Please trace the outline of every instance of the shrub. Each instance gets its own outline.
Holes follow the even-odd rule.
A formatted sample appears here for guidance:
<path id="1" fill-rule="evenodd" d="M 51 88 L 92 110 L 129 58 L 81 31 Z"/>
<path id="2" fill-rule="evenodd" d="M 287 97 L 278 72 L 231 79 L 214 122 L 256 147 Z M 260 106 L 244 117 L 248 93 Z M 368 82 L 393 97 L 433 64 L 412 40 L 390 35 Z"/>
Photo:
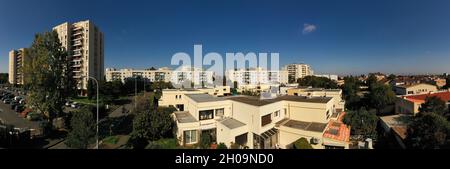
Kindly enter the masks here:
<path id="1" fill-rule="evenodd" d="M 219 143 L 217 147 L 217 149 L 228 149 L 226 145 L 223 143 Z"/>
<path id="2" fill-rule="evenodd" d="M 293 147 L 295 149 L 313 149 L 313 148 L 309 143 L 306 138 L 303 137 L 294 142 Z"/>

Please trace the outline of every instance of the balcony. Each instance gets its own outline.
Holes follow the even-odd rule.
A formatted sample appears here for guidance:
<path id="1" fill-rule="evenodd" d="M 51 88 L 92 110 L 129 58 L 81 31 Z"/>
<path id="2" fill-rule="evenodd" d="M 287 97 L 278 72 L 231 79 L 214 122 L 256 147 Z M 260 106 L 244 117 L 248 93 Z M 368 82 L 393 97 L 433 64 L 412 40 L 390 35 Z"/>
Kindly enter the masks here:
<path id="1" fill-rule="evenodd" d="M 75 43 L 71 46 L 82 46 L 82 45 L 81 41 L 80 43 Z"/>
<path id="2" fill-rule="evenodd" d="M 72 36 L 82 35 L 83 33 L 83 31 L 76 31 L 78 32 L 74 32 L 74 34 Z"/>
<path id="3" fill-rule="evenodd" d="M 75 27 L 71 30 L 74 31 L 79 30 L 83 30 L 83 27 Z"/>
<path id="4" fill-rule="evenodd" d="M 73 56 L 76 57 L 77 56 L 81 56 L 82 54 L 82 52 L 74 52 Z"/>

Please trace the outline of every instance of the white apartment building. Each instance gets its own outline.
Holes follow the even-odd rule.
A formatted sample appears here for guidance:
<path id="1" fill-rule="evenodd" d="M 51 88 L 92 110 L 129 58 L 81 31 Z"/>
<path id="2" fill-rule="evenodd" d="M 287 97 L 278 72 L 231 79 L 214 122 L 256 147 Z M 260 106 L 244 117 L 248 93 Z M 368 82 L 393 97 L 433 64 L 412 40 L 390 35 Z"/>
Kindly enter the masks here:
<path id="1" fill-rule="evenodd" d="M 9 83 L 12 84 L 24 84 L 23 70 L 25 57 L 25 48 L 20 48 L 22 49 L 15 50 L 11 50 L 9 53 Z"/>
<path id="2" fill-rule="evenodd" d="M 338 75 L 324 74 L 320 75 L 312 75 L 318 77 L 323 77 L 327 78 L 331 80 L 338 81 Z"/>
<path id="3" fill-rule="evenodd" d="M 314 148 L 348 148 L 349 144 L 350 128 L 341 122 L 345 113 L 334 110 L 334 98 L 329 97 L 282 96 L 277 98 L 263 99 L 246 96 L 216 97 L 207 94 L 197 93 L 189 93 L 163 90 L 163 95 L 160 101 L 160 106 L 170 106 L 183 107 L 183 109 L 172 113 L 177 125 L 177 137 L 181 145 L 189 146 L 199 143 L 201 135 L 207 134 L 213 142 L 226 144 L 227 146 L 236 145 L 253 149 L 291 148 L 293 143 L 302 137 L 308 139 Z"/>
<path id="4" fill-rule="evenodd" d="M 137 77 L 137 76 L 148 79 L 151 82 L 155 82 L 159 81 L 170 82 L 172 77 L 172 72 L 169 68 L 165 67 L 154 70 L 147 69 L 143 70 L 127 69 L 122 69 L 118 70 L 114 68 L 107 68 L 106 71 L 105 75 L 106 81 L 110 81 L 119 80 L 123 82 L 125 82 L 125 78 Z"/>
<path id="5" fill-rule="evenodd" d="M 299 64 L 289 64 L 282 68 L 288 72 L 288 80 L 290 83 L 294 83 L 298 80 L 296 79 L 302 78 L 306 76 L 309 76 L 314 75 L 314 71 L 312 70 L 311 66 L 303 63 Z"/>
<path id="6" fill-rule="evenodd" d="M 69 55 L 72 59 L 73 77 L 77 82 L 77 87 L 81 90 L 81 94 L 85 93 L 87 88 L 87 76 L 90 76 L 100 80 L 104 78 L 104 38 L 103 34 L 96 25 L 94 25 L 91 21 L 87 20 L 74 23 L 70 23 L 66 22 L 54 27 L 53 30 L 57 32 L 61 43 L 64 48 L 68 51 Z"/>
<path id="7" fill-rule="evenodd" d="M 209 86 L 213 85 L 214 73 L 213 71 L 206 71 L 200 68 L 197 68 L 188 66 L 184 66 L 172 71 L 172 76 L 171 81 L 174 86 L 189 88 L 191 87 L 191 83 L 193 83 L 195 87 L 194 88 Z"/>
<path id="8" fill-rule="evenodd" d="M 237 88 L 240 88 L 240 86 L 251 86 L 260 85 L 281 84 L 286 84 L 288 81 L 288 73 L 287 71 L 273 70 L 268 70 L 258 67 L 259 68 L 239 69 L 231 70 L 227 70 L 226 75 L 229 81 L 233 82 L 231 83 L 237 82 Z"/>

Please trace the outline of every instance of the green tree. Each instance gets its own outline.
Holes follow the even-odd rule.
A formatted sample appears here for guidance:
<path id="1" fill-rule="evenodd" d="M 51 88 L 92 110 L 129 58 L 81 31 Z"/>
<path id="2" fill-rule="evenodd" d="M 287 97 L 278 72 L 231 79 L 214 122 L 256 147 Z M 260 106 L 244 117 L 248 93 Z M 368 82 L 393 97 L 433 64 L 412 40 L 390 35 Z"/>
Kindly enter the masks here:
<path id="1" fill-rule="evenodd" d="M 360 90 L 360 84 L 361 82 L 355 77 L 349 76 L 351 77 L 345 77 L 344 80 L 344 84 L 342 87 L 343 94 L 343 98 L 346 102 L 346 103 L 345 107 L 350 110 L 356 110 L 360 108 L 361 106 L 361 99 L 358 93 Z"/>
<path id="2" fill-rule="evenodd" d="M 0 84 L 3 84 L 8 83 L 8 73 L 0 73 Z"/>
<path id="3" fill-rule="evenodd" d="M 96 134 L 95 129 L 96 123 L 94 120 L 93 114 L 89 108 L 85 107 L 79 111 L 73 113 L 73 115 L 71 119 L 71 126 L 72 128 L 68 135 L 66 142 L 66 145 L 72 148 L 85 149 L 87 148 L 90 143 L 92 143 L 95 138 Z"/>
<path id="4" fill-rule="evenodd" d="M 201 134 L 200 147 L 204 149 L 209 149 L 211 144 L 211 136 L 208 134 Z"/>
<path id="5" fill-rule="evenodd" d="M 371 86 L 370 93 L 368 94 L 368 98 L 371 105 L 376 109 L 378 113 L 382 113 L 382 110 L 387 106 L 394 103 L 396 98 L 395 95 L 395 93 L 391 90 L 390 86 L 384 84 L 378 83 L 373 83 Z"/>
<path id="6" fill-rule="evenodd" d="M 446 85 L 442 87 L 445 89 L 450 89 L 450 76 L 445 77 L 446 79 Z"/>
<path id="7" fill-rule="evenodd" d="M 419 108 L 419 112 L 426 112 L 433 113 L 437 113 L 438 115 L 445 116 L 448 114 L 448 110 L 447 106 L 445 102 L 439 98 L 435 96 L 431 96 L 433 97 L 428 97 L 425 99 L 425 103 L 422 104 Z"/>
<path id="8" fill-rule="evenodd" d="M 325 77 L 307 76 L 306 77 L 299 79 L 298 78 L 298 82 L 299 86 L 311 86 L 315 88 L 319 88 L 334 89 L 338 88 L 338 86 L 336 82 L 330 79 Z"/>
<path id="9" fill-rule="evenodd" d="M 444 117 L 439 115 L 435 113 L 422 113 L 422 112 L 415 116 L 412 122 L 408 125 L 407 134 L 405 141 L 406 146 L 410 148 L 419 149 L 431 149 L 446 148 L 450 148 L 449 143 L 450 129 L 450 125 L 448 121 Z"/>
<path id="10" fill-rule="evenodd" d="M 173 138 L 173 130 L 176 126 L 174 121 L 168 112 L 174 109 L 169 107 L 167 111 L 165 108 L 161 108 L 157 109 L 154 103 L 158 101 L 156 97 L 152 94 L 151 96 L 147 97 L 139 97 L 138 101 L 138 105 L 134 112 L 136 115 L 133 121 L 133 130 L 131 134 L 131 141 L 134 148 L 144 148 L 148 143 L 148 141 L 154 141 L 163 138 Z"/>
<path id="11" fill-rule="evenodd" d="M 30 48 L 25 51 L 28 57 L 25 61 L 24 72 L 25 82 L 29 88 L 27 103 L 36 111 L 44 113 L 47 120 L 50 122 L 56 117 L 60 116 L 63 111 L 63 107 L 67 99 L 75 94 L 76 88 L 75 82 L 72 78 L 72 73 L 71 61 L 67 53 L 59 41 L 57 32 L 48 32 L 41 34 L 37 34 Z"/>
<path id="12" fill-rule="evenodd" d="M 374 84 L 377 84 L 378 80 L 376 76 L 374 76 L 376 75 L 372 73 L 370 74 L 369 75 L 366 81 L 366 85 L 370 88 L 368 89 L 371 90 Z"/>
<path id="13" fill-rule="evenodd" d="M 313 148 L 306 138 L 303 137 L 294 142 L 293 147 L 295 149 L 313 149 Z"/>
<path id="14" fill-rule="evenodd" d="M 391 74 L 386 78 L 389 80 L 395 80 L 396 79 L 396 75 L 392 74 Z"/>
<path id="15" fill-rule="evenodd" d="M 351 126 L 352 134 L 355 135 L 362 135 L 368 138 L 373 137 L 376 135 L 376 128 L 378 120 L 378 118 L 375 113 L 368 112 L 365 108 L 362 108 L 357 111 L 348 111 L 346 115 L 344 117 L 343 122 L 347 125 Z"/>

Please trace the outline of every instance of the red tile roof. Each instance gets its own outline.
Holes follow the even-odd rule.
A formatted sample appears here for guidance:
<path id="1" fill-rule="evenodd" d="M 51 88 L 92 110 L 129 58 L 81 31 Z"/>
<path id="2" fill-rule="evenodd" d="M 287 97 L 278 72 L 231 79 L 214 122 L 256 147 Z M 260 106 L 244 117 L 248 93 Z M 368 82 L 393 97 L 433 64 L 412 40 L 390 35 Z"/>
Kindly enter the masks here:
<path id="1" fill-rule="evenodd" d="M 350 127 L 344 124 L 342 121 L 343 118 L 346 113 L 344 112 L 342 112 L 338 118 L 338 120 L 330 120 L 330 121 L 327 126 L 323 135 L 324 138 L 327 138 L 335 140 L 349 142 L 350 134 Z"/>
<path id="2" fill-rule="evenodd" d="M 437 93 L 425 94 L 417 95 L 405 96 L 405 98 L 414 102 L 424 102 L 427 97 L 431 97 L 435 96 L 446 102 L 450 101 L 450 92 L 439 92 Z"/>

